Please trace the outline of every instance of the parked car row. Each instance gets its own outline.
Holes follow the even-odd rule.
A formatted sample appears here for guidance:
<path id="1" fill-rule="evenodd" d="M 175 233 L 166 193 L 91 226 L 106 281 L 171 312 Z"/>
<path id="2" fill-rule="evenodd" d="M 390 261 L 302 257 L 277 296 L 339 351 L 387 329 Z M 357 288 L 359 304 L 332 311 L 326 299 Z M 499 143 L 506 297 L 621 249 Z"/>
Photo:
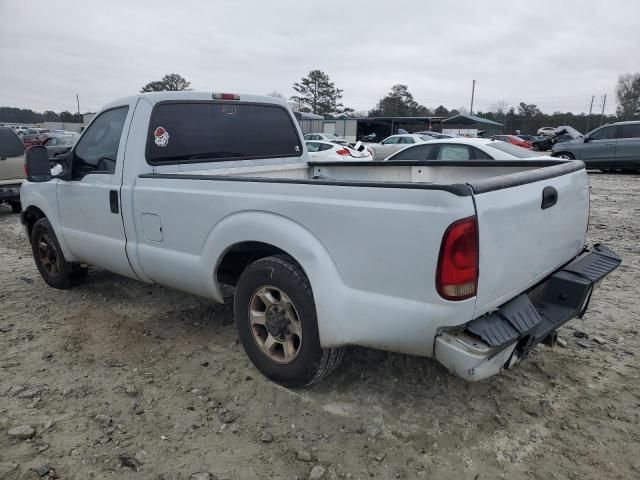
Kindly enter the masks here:
<path id="1" fill-rule="evenodd" d="M 552 156 L 568 159 L 578 159 L 584 161 L 587 167 L 606 171 L 611 170 L 640 170 L 640 121 L 629 121 L 599 127 L 585 135 L 569 126 L 561 126 L 553 129 L 553 133 L 542 137 L 519 135 L 495 135 L 488 139 L 457 138 L 439 134 L 443 138 L 439 138 L 431 132 L 392 135 L 377 143 L 368 143 L 364 144 L 371 155 L 356 152 L 347 144 L 331 142 L 306 142 L 312 159 L 351 160 L 355 159 L 382 161 L 467 160 L 496 160 L 546 158 L 543 153 L 535 153 L 531 150 L 543 152 L 551 150 Z M 305 136 L 311 138 L 322 134 L 309 134 Z"/>

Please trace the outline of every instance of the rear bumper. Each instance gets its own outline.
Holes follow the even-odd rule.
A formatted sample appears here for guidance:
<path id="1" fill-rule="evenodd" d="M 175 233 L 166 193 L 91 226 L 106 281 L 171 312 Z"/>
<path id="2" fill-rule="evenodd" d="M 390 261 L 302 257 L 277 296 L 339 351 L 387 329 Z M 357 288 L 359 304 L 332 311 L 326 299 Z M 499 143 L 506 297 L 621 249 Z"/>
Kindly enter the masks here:
<path id="1" fill-rule="evenodd" d="M 0 185 L 0 201 L 16 201 L 20 200 L 20 190 L 21 184 L 10 184 L 8 185 Z"/>
<path id="2" fill-rule="evenodd" d="M 503 369 L 508 368 L 526 357 L 533 347 L 542 342 L 553 345 L 556 337 L 556 330 L 571 319 L 584 316 L 594 289 L 601 280 L 620 265 L 621 259 L 617 254 L 601 244 L 596 244 L 591 251 L 586 252 L 551 275 L 543 282 L 527 292 L 518 296 L 494 311 L 457 328 L 440 332 L 435 341 L 435 358 L 452 372 L 470 381 L 478 381 L 499 373 Z"/>

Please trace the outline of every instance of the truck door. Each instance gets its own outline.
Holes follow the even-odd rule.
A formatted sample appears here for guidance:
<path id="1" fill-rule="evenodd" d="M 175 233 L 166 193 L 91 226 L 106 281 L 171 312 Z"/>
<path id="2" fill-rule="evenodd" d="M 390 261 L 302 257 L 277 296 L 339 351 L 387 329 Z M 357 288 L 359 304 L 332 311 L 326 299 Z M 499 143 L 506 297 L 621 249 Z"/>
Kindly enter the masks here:
<path id="1" fill-rule="evenodd" d="M 629 124 L 618 125 L 618 137 L 616 149 L 616 165 L 620 167 L 633 168 L 640 169 L 640 123 L 629 123 Z"/>
<path id="2" fill-rule="evenodd" d="M 72 158 L 72 171 L 70 180 L 60 180 L 57 186 L 57 196 L 63 236 L 71 251 L 78 261 L 92 264 L 122 275 L 136 278 L 128 260 L 125 248 L 126 240 L 120 205 L 120 191 L 126 138 L 135 104 L 129 105 L 125 104 L 103 111 L 96 117 L 83 134 L 70 154 Z"/>
<path id="3" fill-rule="evenodd" d="M 617 141 L 616 136 L 616 125 L 604 127 L 592 133 L 589 137 L 588 142 L 585 143 L 580 150 L 580 159 L 584 160 L 588 167 L 597 167 L 601 168 L 612 167 L 615 165 L 616 148 Z"/>

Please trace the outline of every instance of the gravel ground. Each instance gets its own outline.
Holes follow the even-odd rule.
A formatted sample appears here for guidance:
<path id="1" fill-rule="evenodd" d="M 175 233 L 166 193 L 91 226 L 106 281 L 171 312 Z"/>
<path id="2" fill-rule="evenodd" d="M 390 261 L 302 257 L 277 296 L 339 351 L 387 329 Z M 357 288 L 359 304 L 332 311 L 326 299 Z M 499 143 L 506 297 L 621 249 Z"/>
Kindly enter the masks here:
<path id="1" fill-rule="evenodd" d="M 640 478 L 640 301 L 637 288 L 640 283 L 640 175 L 591 175 L 592 194 L 590 238 L 607 244 L 623 256 L 624 264 L 608 278 L 594 295 L 588 315 L 560 329 L 565 348 L 538 346 L 526 362 L 498 377 L 476 384 L 464 383 L 430 359 L 352 348 L 340 369 L 324 383 L 305 390 L 286 390 L 266 380 L 250 365 L 236 339 L 230 305 L 218 305 L 158 286 L 150 286 L 92 269 L 86 282 L 73 290 L 57 291 L 46 286 L 37 272 L 17 216 L 0 206 L 0 479 L 46 478 L 231 479 L 274 478 L 370 478 L 481 479 L 498 478 L 619 479 Z"/>

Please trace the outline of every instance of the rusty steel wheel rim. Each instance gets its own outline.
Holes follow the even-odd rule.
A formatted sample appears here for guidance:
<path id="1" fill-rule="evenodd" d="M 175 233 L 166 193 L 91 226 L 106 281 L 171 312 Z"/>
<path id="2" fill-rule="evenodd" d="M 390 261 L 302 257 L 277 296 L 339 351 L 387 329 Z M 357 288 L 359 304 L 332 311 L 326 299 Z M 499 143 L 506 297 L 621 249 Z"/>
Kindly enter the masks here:
<path id="1" fill-rule="evenodd" d="M 290 364 L 298 355 L 302 345 L 302 326 L 296 309 L 292 301 L 281 289 L 271 286 L 263 286 L 254 292 L 249 303 L 249 317 L 251 333 L 254 341 L 263 354 L 273 361 L 280 364 Z"/>
<path id="2" fill-rule="evenodd" d="M 40 262 L 45 271 L 52 276 L 57 276 L 59 272 L 59 260 L 57 252 L 51 239 L 48 234 L 42 234 L 38 240 L 38 250 Z"/>

